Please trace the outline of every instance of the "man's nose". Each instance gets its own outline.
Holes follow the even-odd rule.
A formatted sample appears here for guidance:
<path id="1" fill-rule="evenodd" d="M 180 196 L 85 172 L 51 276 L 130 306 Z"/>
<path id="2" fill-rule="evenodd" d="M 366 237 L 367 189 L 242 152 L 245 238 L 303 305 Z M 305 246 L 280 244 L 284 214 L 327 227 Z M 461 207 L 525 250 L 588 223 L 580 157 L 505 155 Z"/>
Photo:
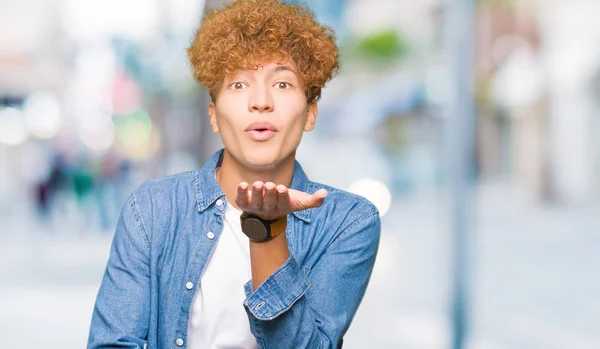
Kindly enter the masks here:
<path id="1" fill-rule="evenodd" d="M 252 93 L 249 105 L 249 109 L 252 113 L 253 111 L 262 112 L 273 111 L 273 102 L 270 94 L 267 87 L 256 87 Z"/>

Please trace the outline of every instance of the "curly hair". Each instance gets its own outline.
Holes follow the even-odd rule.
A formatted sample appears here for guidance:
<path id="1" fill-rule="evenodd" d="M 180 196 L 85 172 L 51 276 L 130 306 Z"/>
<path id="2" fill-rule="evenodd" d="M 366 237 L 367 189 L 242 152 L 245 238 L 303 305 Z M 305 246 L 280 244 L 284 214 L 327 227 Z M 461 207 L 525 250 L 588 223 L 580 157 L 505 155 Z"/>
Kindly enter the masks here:
<path id="1" fill-rule="evenodd" d="M 203 22 L 187 52 L 197 81 L 206 86 L 214 102 L 226 75 L 235 73 L 243 68 L 257 68 L 268 59 L 291 59 L 298 68 L 298 73 L 303 84 L 308 103 L 319 100 L 321 94 L 321 90 L 337 71 L 339 67 L 338 54 L 333 30 L 316 22 L 312 13 L 307 8 L 286 4 L 278 0 L 239 0 L 229 4 L 222 11 L 214 10 L 205 16 Z"/>

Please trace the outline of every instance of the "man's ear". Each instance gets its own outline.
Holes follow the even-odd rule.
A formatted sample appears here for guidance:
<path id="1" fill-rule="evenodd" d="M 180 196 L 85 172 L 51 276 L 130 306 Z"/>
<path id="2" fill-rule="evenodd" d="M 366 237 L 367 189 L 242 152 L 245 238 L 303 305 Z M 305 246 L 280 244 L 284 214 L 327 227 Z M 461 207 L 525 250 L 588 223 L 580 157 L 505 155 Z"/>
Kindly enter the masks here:
<path id="1" fill-rule="evenodd" d="M 208 109 L 208 113 L 210 118 L 210 122 L 211 128 L 214 133 L 218 133 L 219 131 L 218 122 L 217 124 L 216 108 L 215 104 L 212 100 L 209 104 Z"/>
<path id="2" fill-rule="evenodd" d="M 308 105 L 307 110 L 307 117 L 306 122 L 304 127 L 304 131 L 308 132 L 313 130 L 313 129 L 315 125 L 318 112 L 318 107 L 316 101 L 313 101 Z"/>

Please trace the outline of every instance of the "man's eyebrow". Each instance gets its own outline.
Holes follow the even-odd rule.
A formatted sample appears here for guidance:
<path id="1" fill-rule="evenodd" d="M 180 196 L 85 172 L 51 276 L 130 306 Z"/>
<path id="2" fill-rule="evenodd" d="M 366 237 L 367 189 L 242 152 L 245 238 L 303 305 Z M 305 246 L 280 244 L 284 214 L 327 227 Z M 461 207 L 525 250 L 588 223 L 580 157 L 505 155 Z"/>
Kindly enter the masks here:
<path id="1" fill-rule="evenodd" d="M 277 65 L 273 72 L 276 73 L 283 71 L 289 71 L 297 75 L 296 71 L 294 69 L 287 65 Z"/>

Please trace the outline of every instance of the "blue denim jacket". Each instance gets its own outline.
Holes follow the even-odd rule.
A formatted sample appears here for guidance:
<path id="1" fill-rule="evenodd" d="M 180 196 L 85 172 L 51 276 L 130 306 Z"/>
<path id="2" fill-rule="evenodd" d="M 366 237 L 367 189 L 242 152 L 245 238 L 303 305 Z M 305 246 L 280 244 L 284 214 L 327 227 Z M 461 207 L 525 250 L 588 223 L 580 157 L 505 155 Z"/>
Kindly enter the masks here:
<path id="1" fill-rule="evenodd" d="M 222 158 L 222 150 L 213 155 L 200 170 L 182 173 L 145 182 L 131 194 L 123 208 L 115 233 L 107 266 L 94 308 L 87 348 L 187 348 L 186 334 L 192 302 L 200 280 L 223 229 L 225 196 L 215 178 L 215 170 Z M 310 181 L 296 161 L 291 188 L 311 193 L 325 187 L 329 192 L 322 206 L 289 214 L 286 232 L 290 255 L 288 260 L 253 292 L 251 279 L 244 286 L 247 297 L 242 304 L 249 318 L 251 331 L 256 337 L 258 348 L 340 348 L 345 334 L 366 290 L 375 260 L 380 236 L 380 218 L 375 206 L 362 197 Z"/>

